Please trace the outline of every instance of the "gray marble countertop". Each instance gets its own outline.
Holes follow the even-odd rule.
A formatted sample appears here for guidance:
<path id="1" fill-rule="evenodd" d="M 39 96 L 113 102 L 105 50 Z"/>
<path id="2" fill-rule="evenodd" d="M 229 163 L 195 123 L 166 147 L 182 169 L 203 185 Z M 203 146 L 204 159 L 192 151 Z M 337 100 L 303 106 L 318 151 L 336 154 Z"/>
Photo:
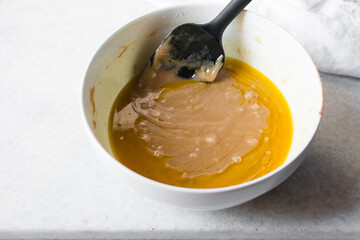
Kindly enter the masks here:
<path id="1" fill-rule="evenodd" d="M 205 212 L 189 210 L 166 205 L 141 195 L 124 185 L 116 174 L 103 166 L 101 160 L 95 156 L 80 119 L 80 87 L 87 65 L 95 51 L 108 36 L 119 28 L 119 23 L 127 22 L 154 9 L 138 0 L 130 2 L 123 8 L 124 1 L 107 1 L 106 5 L 99 1 L 39 1 L 1 0 L 0 8 L 0 239 L 126 239 L 130 238 L 219 239 L 360 239 L 360 79 L 322 73 L 324 96 L 323 118 L 306 160 L 290 178 L 273 190 L 243 205 L 225 210 Z M 141 2 L 142 8 L 136 7 Z"/>

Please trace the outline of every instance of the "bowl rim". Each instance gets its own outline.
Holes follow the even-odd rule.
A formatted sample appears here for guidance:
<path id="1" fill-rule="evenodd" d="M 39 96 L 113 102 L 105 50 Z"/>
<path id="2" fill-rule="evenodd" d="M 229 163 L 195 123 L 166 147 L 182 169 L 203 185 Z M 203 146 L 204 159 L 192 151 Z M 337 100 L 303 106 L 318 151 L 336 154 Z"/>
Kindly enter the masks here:
<path id="1" fill-rule="evenodd" d="M 80 106 L 81 117 L 87 133 L 93 143 L 95 143 L 98 148 L 107 158 L 111 158 L 113 163 L 127 173 L 140 180 L 141 181 L 159 188 L 177 192 L 201 194 L 210 194 L 215 193 L 228 192 L 246 188 L 259 183 L 275 175 L 285 169 L 299 157 L 309 145 L 313 139 L 319 127 L 320 121 L 322 117 L 322 111 L 324 99 L 323 98 L 323 90 L 321 78 L 318 70 L 313 60 L 309 54 L 297 39 L 277 24 L 262 16 L 254 12 L 247 10 L 242 10 L 247 14 L 252 14 L 271 25 L 278 30 L 289 36 L 289 37 L 306 55 L 317 74 L 317 78 L 319 81 L 319 85 L 321 92 L 321 111 L 317 120 L 315 128 L 311 135 L 293 157 L 272 171 L 258 178 L 239 184 L 224 187 L 212 188 L 191 188 L 176 186 L 156 181 L 146 177 L 132 170 L 121 163 L 107 151 L 105 149 L 96 137 L 91 129 L 91 127 L 87 120 L 85 112 L 85 84 L 91 66 L 94 60 L 102 49 L 121 31 L 126 28 L 137 22 L 150 17 L 167 12 L 167 11 L 178 10 L 186 8 L 190 8 L 207 6 L 224 6 L 224 4 L 214 3 L 201 4 L 197 3 L 198 4 L 183 4 L 169 7 L 165 7 L 141 16 L 123 25 L 106 39 L 93 55 L 88 64 L 83 79 L 81 83 Z"/>

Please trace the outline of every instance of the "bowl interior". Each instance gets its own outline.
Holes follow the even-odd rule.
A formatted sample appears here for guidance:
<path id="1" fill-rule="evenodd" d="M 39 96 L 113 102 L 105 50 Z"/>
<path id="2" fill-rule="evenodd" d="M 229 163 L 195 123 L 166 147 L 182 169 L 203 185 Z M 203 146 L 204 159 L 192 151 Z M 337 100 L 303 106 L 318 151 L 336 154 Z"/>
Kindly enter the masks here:
<path id="1" fill-rule="evenodd" d="M 322 106 L 322 90 L 320 78 L 317 70 L 311 59 L 302 47 L 287 33 L 269 21 L 251 12 L 243 11 L 227 28 L 222 39 L 226 56 L 237 58 L 254 67 L 267 76 L 278 87 L 285 97 L 289 105 L 293 119 L 294 132 L 291 148 L 285 163 L 293 160 L 301 153 L 308 144 L 316 131 L 321 116 Z M 189 6 L 162 10 L 138 19 L 122 28 L 106 41 L 95 55 L 88 69 L 83 86 L 83 106 L 86 119 L 89 127 L 102 147 L 112 155 L 109 141 L 108 130 L 109 117 L 111 108 L 118 94 L 130 79 L 140 72 L 148 59 L 164 37 L 176 26 L 186 22 L 205 23 L 212 19 L 222 9 L 218 6 L 207 6 L 207 12 L 201 11 L 204 6 Z"/>

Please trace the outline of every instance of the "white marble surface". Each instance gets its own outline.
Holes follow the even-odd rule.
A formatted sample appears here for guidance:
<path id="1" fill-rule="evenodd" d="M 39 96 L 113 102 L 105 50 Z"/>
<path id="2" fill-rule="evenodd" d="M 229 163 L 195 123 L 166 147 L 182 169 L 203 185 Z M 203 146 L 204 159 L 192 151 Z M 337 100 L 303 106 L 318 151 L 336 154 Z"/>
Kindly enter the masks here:
<path id="1" fill-rule="evenodd" d="M 0 5 L 0 239 L 91 239 L 157 238 L 198 239 L 360 239 L 360 79 L 322 74 L 325 100 L 322 122 L 306 161 L 289 179 L 272 191 L 244 205 L 222 211 L 198 212 L 169 206 L 147 198 L 124 185 L 116 174 L 103 166 L 101 160 L 96 157 L 84 130 L 80 117 L 80 86 L 88 63 L 96 50 L 106 38 L 123 24 L 154 9 L 153 5 L 140 1 L 93 0 L 89 1 L 1 0 Z"/>

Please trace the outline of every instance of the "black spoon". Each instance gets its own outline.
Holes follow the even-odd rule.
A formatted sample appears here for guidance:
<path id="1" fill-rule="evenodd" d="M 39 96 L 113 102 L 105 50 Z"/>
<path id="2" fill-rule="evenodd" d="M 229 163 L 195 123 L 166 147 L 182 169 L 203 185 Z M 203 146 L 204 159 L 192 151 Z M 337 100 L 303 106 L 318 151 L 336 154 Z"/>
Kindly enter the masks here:
<path id="1" fill-rule="evenodd" d="M 222 36 L 224 31 L 228 25 L 252 0 L 232 0 L 213 20 L 205 24 L 197 24 L 189 23 L 178 26 L 171 32 L 167 36 L 162 42 L 159 47 L 149 60 L 149 66 L 153 65 L 154 61 L 154 57 L 159 50 L 167 44 L 167 61 L 161 61 L 163 68 L 175 70 L 177 76 L 187 79 L 191 79 L 208 82 L 214 81 L 217 74 L 224 64 L 225 56 L 222 44 Z"/>

